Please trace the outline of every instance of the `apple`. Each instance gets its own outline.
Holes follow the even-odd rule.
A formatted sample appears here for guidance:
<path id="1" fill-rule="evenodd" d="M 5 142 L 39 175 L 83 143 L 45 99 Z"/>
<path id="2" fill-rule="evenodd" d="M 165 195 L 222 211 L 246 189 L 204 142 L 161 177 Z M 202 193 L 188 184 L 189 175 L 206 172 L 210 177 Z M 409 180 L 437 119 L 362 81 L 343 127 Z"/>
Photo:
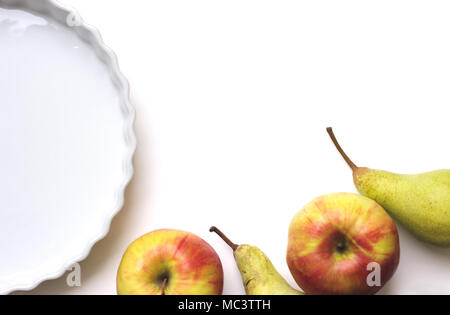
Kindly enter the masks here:
<path id="1" fill-rule="evenodd" d="M 374 201 L 359 195 L 348 193 L 336 193 L 319 197 L 313 200 L 295 215 L 290 225 L 287 254 L 287 262 L 290 270 L 296 282 L 307 294 L 375 294 L 392 277 L 398 265 L 400 253 L 398 232 L 394 222 L 381 206 Z"/>
<path id="2" fill-rule="evenodd" d="M 222 294 L 223 284 L 223 269 L 219 257 L 213 248 L 204 240 L 192 233 L 173 229 L 159 229 L 142 236 L 130 244 L 124 254 L 117 273 L 117 293 L 121 295 L 217 295 Z"/>

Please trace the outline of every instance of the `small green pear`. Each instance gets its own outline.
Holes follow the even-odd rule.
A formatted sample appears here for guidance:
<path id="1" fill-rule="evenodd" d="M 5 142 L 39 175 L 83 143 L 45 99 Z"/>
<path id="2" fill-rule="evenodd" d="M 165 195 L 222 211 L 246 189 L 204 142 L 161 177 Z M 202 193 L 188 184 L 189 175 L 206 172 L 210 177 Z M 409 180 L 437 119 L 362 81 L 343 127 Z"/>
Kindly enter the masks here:
<path id="1" fill-rule="evenodd" d="M 376 201 L 397 220 L 418 238 L 430 243 L 441 246 L 450 246 L 450 170 L 440 170 L 414 175 L 404 175 L 362 167 L 358 167 L 353 163 L 340 146 L 331 128 L 326 129 L 336 147 L 353 172 L 353 177 L 356 188 L 363 195 Z"/>
<path id="2" fill-rule="evenodd" d="M 210 232 L 216 232 L 233 250 L 235 259 L 239 270 L 241 274 L 244 287 L 247 295 L 303 295 L 305 294 L 291 287 L 282 276 L 278 273 L 269 259 L 259 248 L 249 245 L 237 245 L 232 242 L 217 228 L 213 226 L 210 228 Z"/>

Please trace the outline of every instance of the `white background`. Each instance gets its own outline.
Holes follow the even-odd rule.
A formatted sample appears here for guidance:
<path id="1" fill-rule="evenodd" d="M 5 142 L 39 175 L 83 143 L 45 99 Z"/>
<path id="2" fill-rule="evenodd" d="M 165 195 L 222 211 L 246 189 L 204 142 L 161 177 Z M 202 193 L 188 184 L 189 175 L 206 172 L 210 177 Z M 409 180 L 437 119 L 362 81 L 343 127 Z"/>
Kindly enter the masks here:
<path id="1" fill-rule="evenodd" d="M 295 286 L 285 261 L 288 226 L 293 215 L 315 196 L 340 191 L 355 192 L 350 171 L 336 152 L 324 129 L 332 125 L 344 148 L 357 164 L 398 172 L 413 173 L 449 167 L 450 41 L 450 3 L 446 1 L 248 1 L 239 0 L 213 1 L 63 0 L 77 9 L 85 20 L 100 30 L 106 42 L 118 55 L 121 68 L 131 84 L 131 100 L 137 111 L 136 131 L 138 144 L 135 160 L 136 174 L 127 191 L 125 207 L 114 220 L 109 235 L 96 245 L 87 259 L 82 263 L 82 287 L 67 288 L 64 277 L 42 283 L 32 294 L 115 294 L 115 276 L 123 252 L 132 240 L 156 228 L 174 228 L 188 230 L 201 236 L 215 248 L 221 257 L 225 273 L 224 294 L 240 294 L 244 292 L 229 248 L 216 236 L 207 232 L 210 225 L 218 225 L 234 242 L 258 245 L 269 256 L 278 270 Z M 417 241 L 401 229 L 401 261 L 398 271 L 382 293 L 450 293 L 450 250 L 434 248 Z"/>

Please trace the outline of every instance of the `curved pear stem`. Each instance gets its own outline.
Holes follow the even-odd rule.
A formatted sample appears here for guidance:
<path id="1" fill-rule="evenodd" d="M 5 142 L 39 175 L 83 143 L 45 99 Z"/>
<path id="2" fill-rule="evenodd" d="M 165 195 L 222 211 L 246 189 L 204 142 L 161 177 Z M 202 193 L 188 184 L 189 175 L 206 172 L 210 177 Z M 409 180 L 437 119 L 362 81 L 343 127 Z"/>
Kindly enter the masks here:
<path id="1" fill-rule="evenodd" d="M 161 295 L 166 295 L 166 288 L 168 280 L 169 279 L 165 278 L 164 279 L 161 285 Z"/>
<path id="2" fill-rule="evenodd" d="M 238 245 L 234 243 L 221 231 L 216 227 L 214 226 L 212 226 L 209 231 L 212 232 L 214 232 L 220 236 L 233 250 L 234 251 L 237 249 Z"/>
<path id="3" fill-rule="evenodd" d="M 353 162 L 347 155 L 341 147 L 335 136 L 333 131 L 331 127 L 329 127 L 326 129 L 331 139 L 339 152 L 345 161 L 350 167 L 354 172 L 358 168 Z"/>

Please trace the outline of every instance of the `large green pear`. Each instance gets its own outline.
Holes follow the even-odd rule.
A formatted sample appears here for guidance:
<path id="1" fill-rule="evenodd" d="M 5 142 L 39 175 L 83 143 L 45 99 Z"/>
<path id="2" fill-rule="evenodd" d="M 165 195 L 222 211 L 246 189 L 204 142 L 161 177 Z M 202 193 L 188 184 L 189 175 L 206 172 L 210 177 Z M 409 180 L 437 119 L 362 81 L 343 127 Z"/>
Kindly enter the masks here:
<path id="1" fill-rule="evenodd" d="M 210 231 L 218 234 L 233 250 L 236 263 L 241 274 L 244 287 L 247 295 L 303 295 L 303 293 L 291 287 L 283 277 L 278 273 L 269 259 L 259 248 L 249 245 L 239 245 L 232 243 L 217 227 L 211 227 Z"/>
<path id="2" fill-rule="evenodd" d="M 353 172 L 353 177 L 356 188 L 363 195 L 374 200 L 378 203 L 410 231 L 419 238 L 430 243 L 441 246 L 450 246 L 450 170 L 440 170 L 414 175 L 403 175 L 380 170 L 371 169 L 366 167 L 357 167 L 346 154 L 339 144 L 331 128 L 326 128 L 336 147 Z"/>

